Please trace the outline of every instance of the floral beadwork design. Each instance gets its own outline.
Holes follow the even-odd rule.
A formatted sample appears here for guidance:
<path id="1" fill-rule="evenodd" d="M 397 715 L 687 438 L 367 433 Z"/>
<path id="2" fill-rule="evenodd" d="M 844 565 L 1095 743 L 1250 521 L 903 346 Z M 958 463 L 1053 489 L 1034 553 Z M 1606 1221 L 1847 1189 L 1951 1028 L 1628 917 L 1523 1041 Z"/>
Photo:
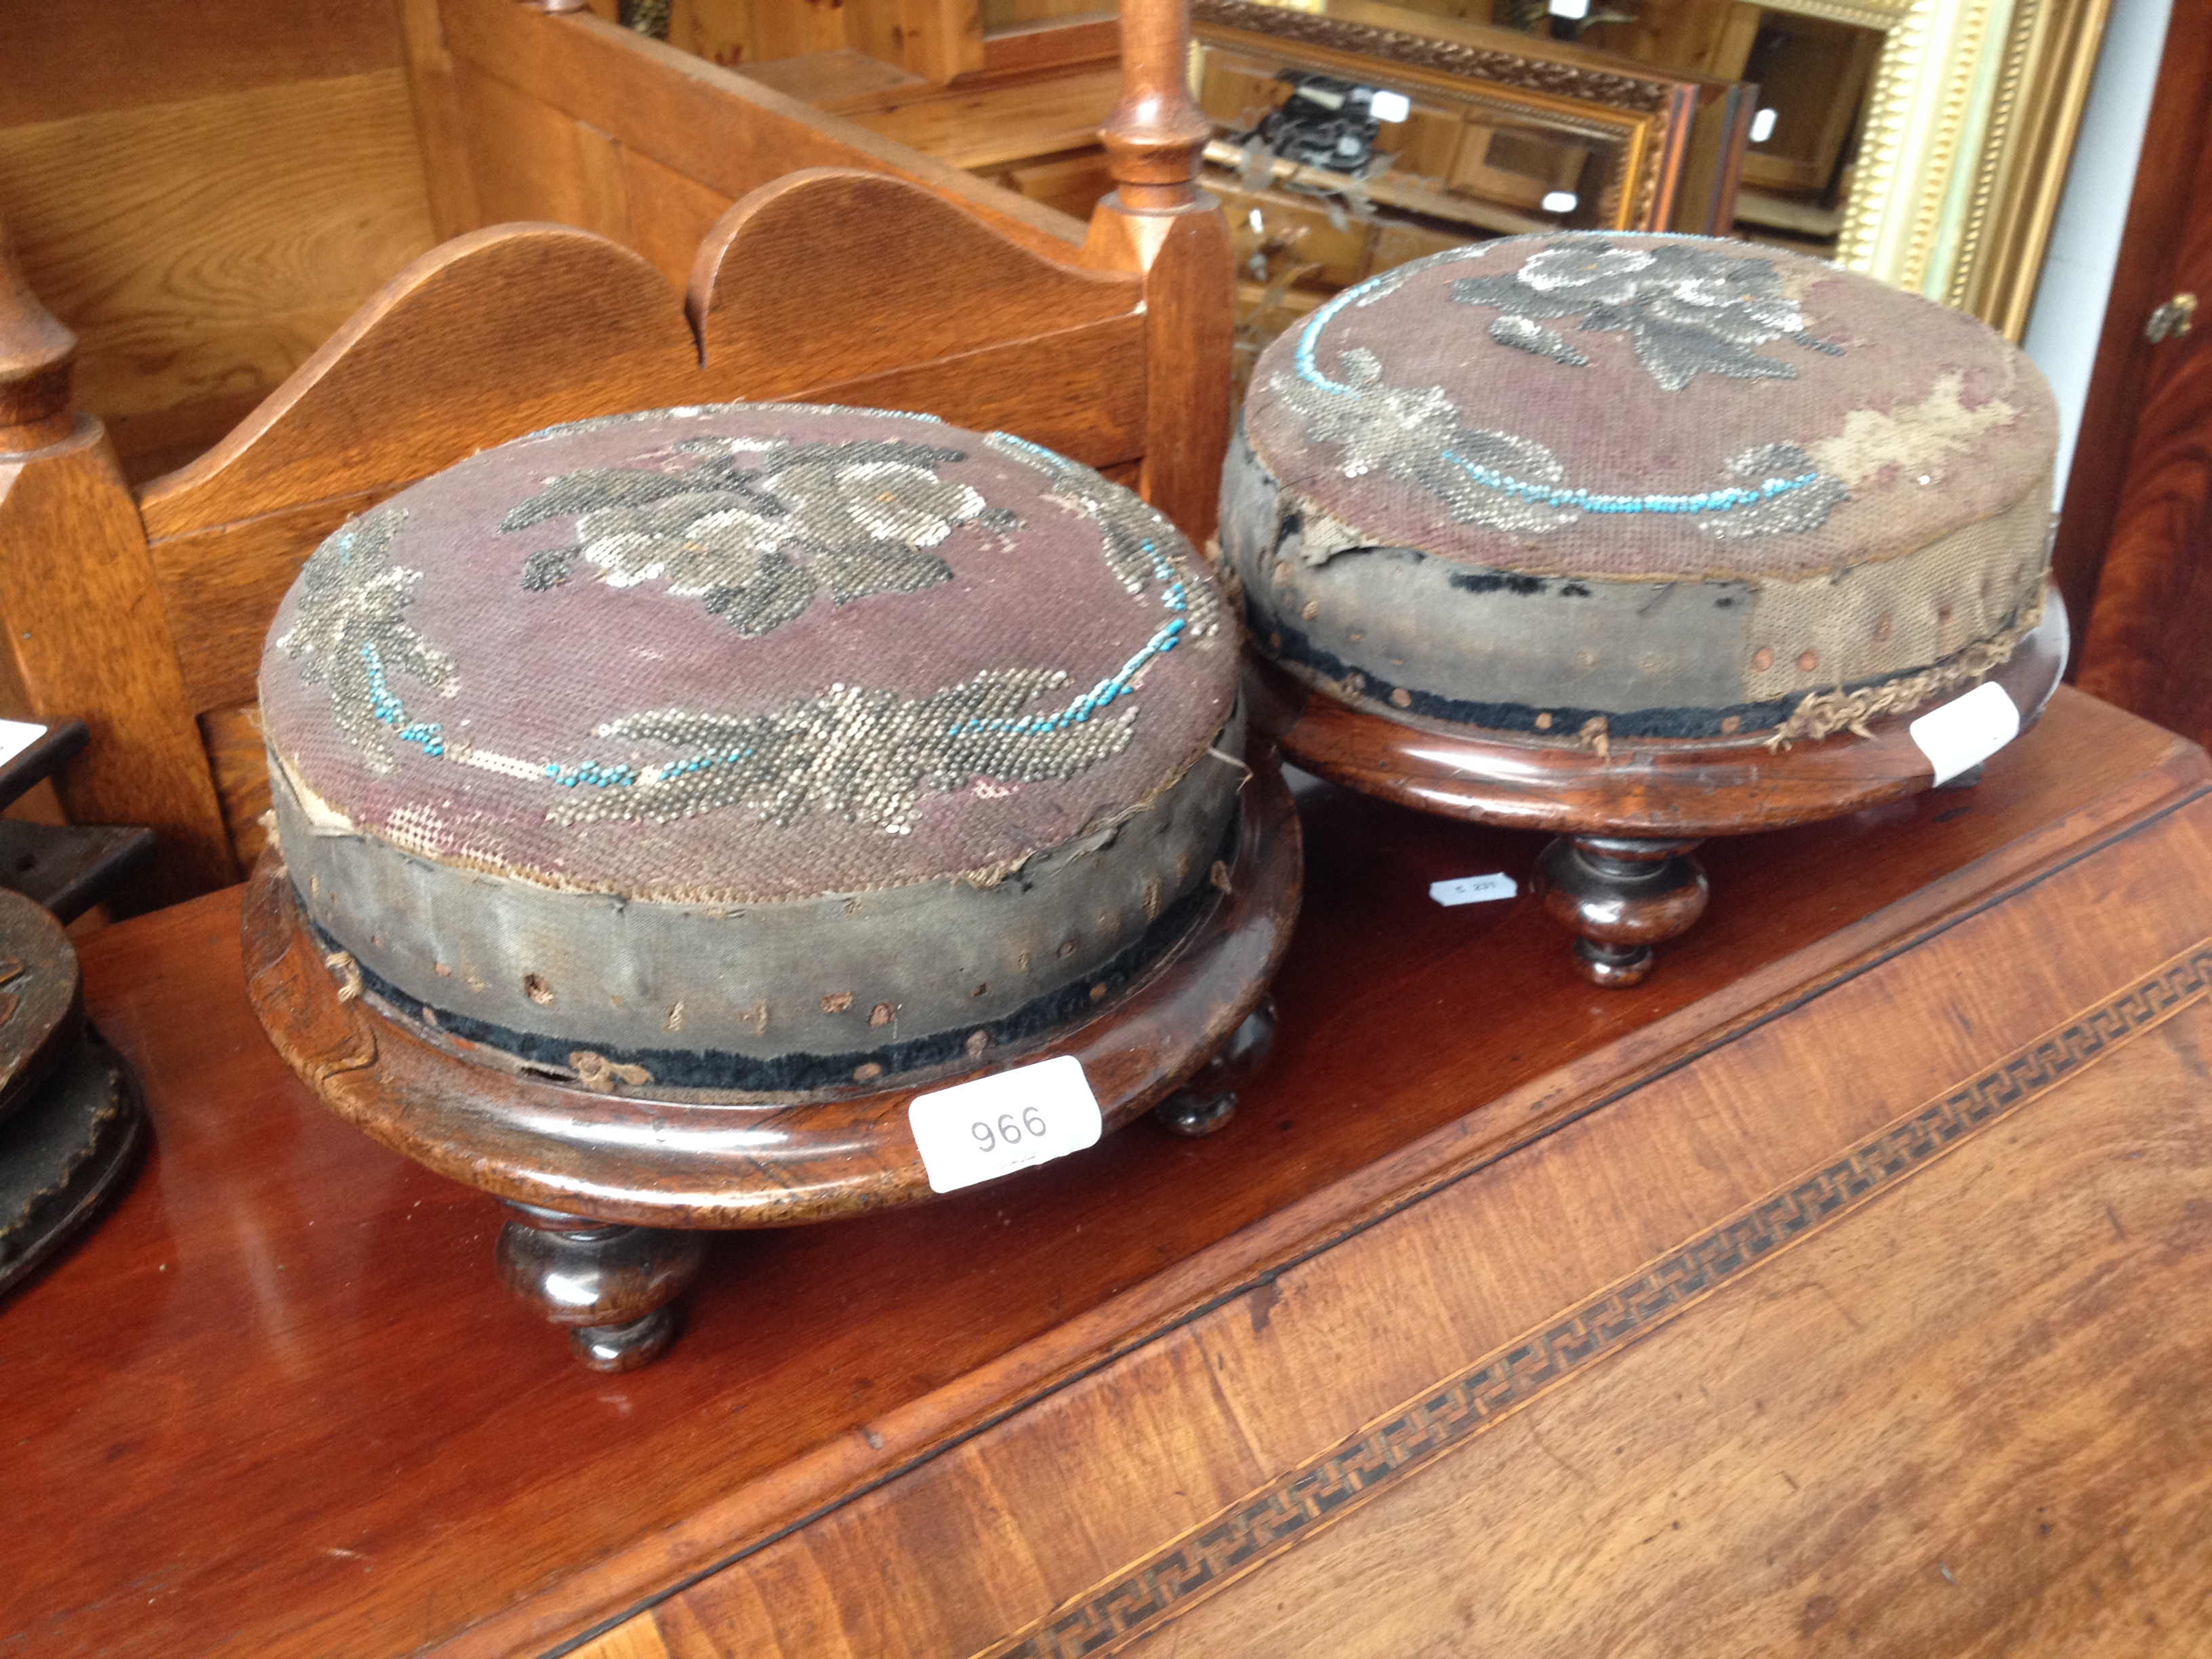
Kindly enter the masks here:
<path id="1" fill-rule="evenodd" d="M 1020 709 L 1039 694 L 1067 683 L 1061 671 L 989 670 L 964 683 L 915 699 L 891 691 L 839 684 L 821 697 L 799 700 L 775 713 L 744 717 L 673 709 L 632 714 L 600 726 L 599 737 L 666 743 L 690 758 L 646 769 L 584 767 L 557 773 L 555 781 L 577 791 L 577 799 L 553 808 L 548 815 L 562 824 L 610 819 L 668 820 L 735 805 L 750 806 L 763 820 L 785 825 L 809 811 L 830 813 L 900 835 L 910 830 L 921 794 L 954 790 L 976 777 L 1022 782 L 1069 779 L 1127 746 L 1138 713 L 1091 720 L 1088 712 L 1024 717 Z"/>
<path id="2" fill-rule="evenodd" d="M 1850 494 L 1841 480 L 1820 470 L 1802 448 L 1784 441 L 1753 447 L 1725 462 L 1727 475 L 1742 481 L 1692 493 L 1613 494 L 1571 484 L 1560 459 L 1545 445 L 1509 432 L 1469 427 L 1443 388 L 1392 386 L 1374 352 L 1356 345 L 1340 352 L 1334 376 L 1322 368 L 1317 349 L 1324 331 L 1345 307 L 1371 305 L 1428 265 L 1480 258 L 1493 244 L 1476 244 L 1409 264 L 1340 294 L 1316 310 L 1297 335 L 1290 372 L 1272 374 L 1268 389 L 1297 416 L 1310 441 L 1336 446 L 1345 477 L 1379 472 L 1440 499 L 1455 520 L 1517 535 L 1544 535 L 1580 521 L 1584 515 L 1687 515 L 1704 533 L 1724 539 L 1816 530 Z M 1645 250 L 1620 251 L 1600 247 L 1548 249 L 1529 260 L 1522 273 L 1555 254 L 1573 255 L 1538 280 L 1581 295 L 1544 316 L 1591 313 L 1584 328 L 1642 326 L 1594 310 L 1601 285 L 1616 309 L 1635 301 L 1638 276 L 1654 263 Z M 1563 362 L 1587 362 L 1559 335 L 1548 343 L 1526 333 L 1539 325 L 1525 316 L 1501 315 L 1491 325 L 1493 337 Z M 1523 273 L 1508 276 L 1457 279 L 1454 298 L 1510 291 Z M 1651 253 L 1680 253 L 1692 259 L 1681 283 L 1689 283 L 1698 257 L 1721 264 L 1758 264 L 1774 278 L 1771 260 L 1731 260 L 1700 248 L 1661 247 Z M 1795 302 L 1778 296 L 1800 330 Z M 1637 264 L 1606 265 L 1615 254 Z M 1688 360 L 1668 357 L 1670 374 Z M 1794 377 L 1795 368 L 1775 363 L 1776 371 Z"/>
<path id="3" fill-rule="evenodd" d="M 1454 403 L 1440 387 L 1400 388 L 1383 381 L 1380 361 L 1364 347 L 1345 351 L 1337 369 L 1341 380 L 1276 377 L 1272 388 L 1301 416 L 1310 439 L 1338 446 L 1343 475 L 1356 477 L 1376 471 L 1437 496 L 1457 520 L 1513 533 L 1545 534 L 1575 521 L 1580 514 L 1534 492 L 1553 492 L 1565 481 L 1565 468 L 1546 446 L 1507 433 L 1466 428 Z"/>
<path id="4" fill-rule="evenodd" d="M 443 754 L 442 730 L 435 723 L 410 723 L 390 678 L 403 673 L 441 696 L 452 696 L 459 685 L 453 659 L 431 647 L 403 617 L 423 573 L 390 562 L 387 550 L 406 515 L 386 507 L 355 520 L 328 538 L 307 560 L 301 576 L 294 626 L 276 641 L 276 648 L 299 665 L 302 683 L 328 690 L 336 722 L 379 775 L 390 772 L 397 762 L 390 737 L 416 744 L 433 757 Z"/>
<path id="5" fill-rule="evenodd" d="M 1590 360 L 1547 323 L 1579 316 L 1578 332 L 1627 331 L 1639 362 L 1659 386 L 1680 392 L 1700 372 L 1741 379 L 1796 379 L 1796 368 L 1753 349 L 1780 338 L 1832 356 L 1843 349 L 1809 335 L 1799 303 L 1787 293 L 1772 259 L 1735 257 L 1709 246 L 1671 243 L 1641 248 L 1618 248 L 1595 241 L 1551 246 L 1534 255 L 1512 274 L 1460 278 L 1452 283 L 1451 296 L 1457 303 L 1492 307 L 1498 312 L 1487 328 L 1492 340 L 1570 367 L 1586 367 Z"/>
<path id="6" fill-rule="evenodd" d="M 316 552 L 302 585 L 296 625 L 277 642 L 311 684 L 329 686 L 338 724 L 380 773 L 392 769 L 391 732 L 452 764 L 554 787 L 545 817 L 561 824 L 675 819 L 736 806 L 779 825 L 815 811 L 907 834 L 922 797 L 984 780 L 1016 783 L 1069 779 L 1129 745 L 1139 710 L 1112 706 L 1135 696 L 1147 666 L 1183 641 L 1218 632 L 1218 594 L 1189 568 L 1174 529 L 1148 506 L 1088 469 L 1009 434 L 990 434 L 985 446 L 1045 477 L 1044 502 L 1093 521 L 1106 567 L 1129 598 L 1166 614 L 1121 666 L 1056 707 L 1024 711 L 1071 681 L 1066 670 L 1045 665 L 986 669 L 961 684 L 919 696 L 844 683 L 764 714 L 664 708 L 603 721 L 589 735 L 629 750 L 624 760 L 516 755 L 442 735 L 438 726 L 410 726 L 384 678 L 386 664 L 446 694 L 454 688 L 453 665 L 399 618 L 422 574 L 391 565 L 385 554 L 404 515 L 389 510 L 349 526 Z M 919 592 L 951 579 L 951 567 L 931 550 L 967 522 L 1006 532 L 1024 520 L 934 469 L 967 458 L 962 449 L 899 441 L 802 443 L 711 436 L 682 441 L 637 466 L 580 469 L 555 477 L 504 516 L 502 532 L 573 517 L 575 541 L 528 556 L 521 585 L 540 592 L 565 583 L 582 560 L 617 587 L 658 579 L 669 594 L 696 598 L 750 636 L 796 617 L 824 588 L 838 605 L 866 593 Z"/>
<path id="7" fill-rule="evenodd" d="M 975 777 L 1014 783 L 1070 778 L 1127 746 L 1139 711 L 1105 717 L 1115 702 L 1134 696 L 1145 668 L 1186 637 L 1209 637 L 1218 628 L 1218 599 L 1210 583 L 1193 580 L 1169 551 L 1176 533 L 1152 508 L 1088 469 L 1011 434 L 994 433 L 983 441 L 994 452 L 1044 474 L 1052 487 L 1044 499 L 1095 522 L 1108 568 L 1133 599 L 1154 590 L 1167 617 L 1121 667 L 1054 711 L 1020 712 L 1038 696 L 1069 683 L 1065 671 L 1035 667 L 987 671 L 960 684 L 915 699 L 883 690 L 840 684 L 772 714 L 738 717 L 684 710 L 653 711 L 604 723 L 594 735 L 669 744 L 681 757 L 654 765 L 547 765 L 546 774 L 580 798 L 549 813 L 559 823 L 675 817 L 743 804 L 779 824 L 805 811 L 823 811 L 906 834 L 921 794 L 957 789 Z"/>
<path id="8" fill-rule="evenodd" d="M 1164 517 L 1132 492 L 1112 483 L 1095 471 L 1042 447 L 1006 433 L 993 433 L 985 438 L 987 447 L 1045 473 L 1053 486 L 1047 499 L 1068 507 L 1091 519 L 1098 526 L 1108 567 L 1128 594 L 1140 598 L 1152 583 L 1159 583 L 1164 605 L 1175 617 L 1176 634 L 1185 627 L 1199 636 L 1212 635 L 1216 623 L 1214 590 L 1206 582 L 1191 583 L 1164 550 L 1175 544 L 1180 536 Z"/>
<path id="9" fill-rule="evenodd" d="M 969 521 L 1002 530 L 1018 526 L 1015 514 L 988 507 L 975 489 L 937 474 L 936 465 L 965 459 L 961 450 L 897 441 L 775 444 L 748 450 L 738 441 L 711 437 L 684 441 L 659 459 L 702 458 L 698 463 L 673 471 L 648 466 L 586 468 L 556 477 L 506 514 L 500 529 L 511 533 L 557 518 L 574 518 L 576 542 L 532 555 L 524 567 L 522 586 L 541 592 L 568 581 L 579 559 L 597 567 L 602 580 L 619 587 L 659 579 L 672 595 L 696 598 L 746 636 L 762 635 L 795 618 L 825 589 L 836 605 L 877 593 L 917 592 L 950 579 L 950 568 L 932 550 Z"/>

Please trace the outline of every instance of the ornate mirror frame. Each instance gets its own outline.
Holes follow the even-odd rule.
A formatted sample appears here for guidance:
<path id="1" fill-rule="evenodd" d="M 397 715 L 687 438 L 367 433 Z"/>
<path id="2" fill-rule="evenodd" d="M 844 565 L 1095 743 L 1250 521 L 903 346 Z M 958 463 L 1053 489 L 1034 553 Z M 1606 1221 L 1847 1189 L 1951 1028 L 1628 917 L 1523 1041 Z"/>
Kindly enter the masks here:
<path id="1" fill-rule="evenodd" d="M 2016 341 L 2025 329 L 2112 0 L 1759 0 L 1764 7 L 1883 30 L 1886 39 L 1869 98 L 1856 170 L 1838 238 L 1837 262 L 1978 315 Z"/>

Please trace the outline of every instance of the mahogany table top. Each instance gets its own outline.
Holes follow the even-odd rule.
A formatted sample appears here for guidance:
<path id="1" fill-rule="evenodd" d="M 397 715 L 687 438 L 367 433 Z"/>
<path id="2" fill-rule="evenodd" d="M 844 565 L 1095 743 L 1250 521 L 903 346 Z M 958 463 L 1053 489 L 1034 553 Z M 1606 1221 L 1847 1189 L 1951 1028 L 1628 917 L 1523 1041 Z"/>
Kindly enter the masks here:
<path id="1" fill-rule="evenodd" d="M 491 1277 L 496 1206 L 378 1148 L 319 1109 L 262 1037 L 243 995 L 235 890 L 100 931 L 82 946 L 90 1014 L 142 1074 L 155 1150 L 118 1208 L 51 1271 L 0 1309 L 0 1385 L 7 1400 L 0 1654 L 549 1652 L 921 1459 L 1506 1150 L 1582 1116 L 1844 971 L 2212 787 L 2202 752 L 2133 718 L 2063 690 L 2039 728 L 1992 761 L 1979 788 L 1903 800 L 1832 823 L 1710 844 L 1711 912 L 1638 988 L 1602 992 L 1577 978 L 1526 884 L 1542 837 L 1453 823 L 1318 787 L 1306 796 L 1307 906 L 1280 981 L 1277 1056 L 1227 1131 L 1193 1144 L 1136 1125 L 1083 1155 L 902 1214 L 714 1241 L 684 1337 L 657 1366 L 616 1379 L 586 1373 Z M 1522 883 L 1516 900 L 1445 908 L 1427 896 L 1431 881 L 1497 871 Z"/>

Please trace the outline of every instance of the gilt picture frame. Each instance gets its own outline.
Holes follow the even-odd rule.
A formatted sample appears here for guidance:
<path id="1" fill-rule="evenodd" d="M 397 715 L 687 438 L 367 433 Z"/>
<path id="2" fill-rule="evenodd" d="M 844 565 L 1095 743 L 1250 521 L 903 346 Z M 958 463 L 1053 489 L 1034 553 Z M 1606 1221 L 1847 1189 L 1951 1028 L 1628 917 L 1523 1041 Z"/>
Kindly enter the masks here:
<path id="1" fill-rule="evenodd" d="M 1838 240 L 1837 263 L 1975 314 L 2016 341 L 2025 331 L 2112 0 L 1759 0 L 1764 8 L 1881 29 L 1885 37 L 1868 100 L 1856 167 Z"/>

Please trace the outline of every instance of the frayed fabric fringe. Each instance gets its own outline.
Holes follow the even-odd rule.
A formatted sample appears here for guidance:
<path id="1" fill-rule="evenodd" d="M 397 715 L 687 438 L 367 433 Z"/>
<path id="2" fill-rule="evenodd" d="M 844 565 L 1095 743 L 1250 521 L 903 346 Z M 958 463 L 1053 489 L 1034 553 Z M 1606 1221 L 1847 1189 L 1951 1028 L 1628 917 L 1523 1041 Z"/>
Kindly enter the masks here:
<path id="1" fill-rule="evenodd" d="M 1808 696 L 1765 744 L 1769 750 L 1779 750 L 1797 740 L 1819 740 L 1843 730 L 1867 738 L 1874 735 L 1866 723 L 1881 716 L 1908 711 L 1970 682 L 1978 681 L 2008 660 L 2021 641 L 2040 623 L 2045 607 L 2047 581 L 2007 628 L 1988 639 L 1974 642 L 1948 660 L 1904 677 L 1849 692 L 1824 692 Z"/>

